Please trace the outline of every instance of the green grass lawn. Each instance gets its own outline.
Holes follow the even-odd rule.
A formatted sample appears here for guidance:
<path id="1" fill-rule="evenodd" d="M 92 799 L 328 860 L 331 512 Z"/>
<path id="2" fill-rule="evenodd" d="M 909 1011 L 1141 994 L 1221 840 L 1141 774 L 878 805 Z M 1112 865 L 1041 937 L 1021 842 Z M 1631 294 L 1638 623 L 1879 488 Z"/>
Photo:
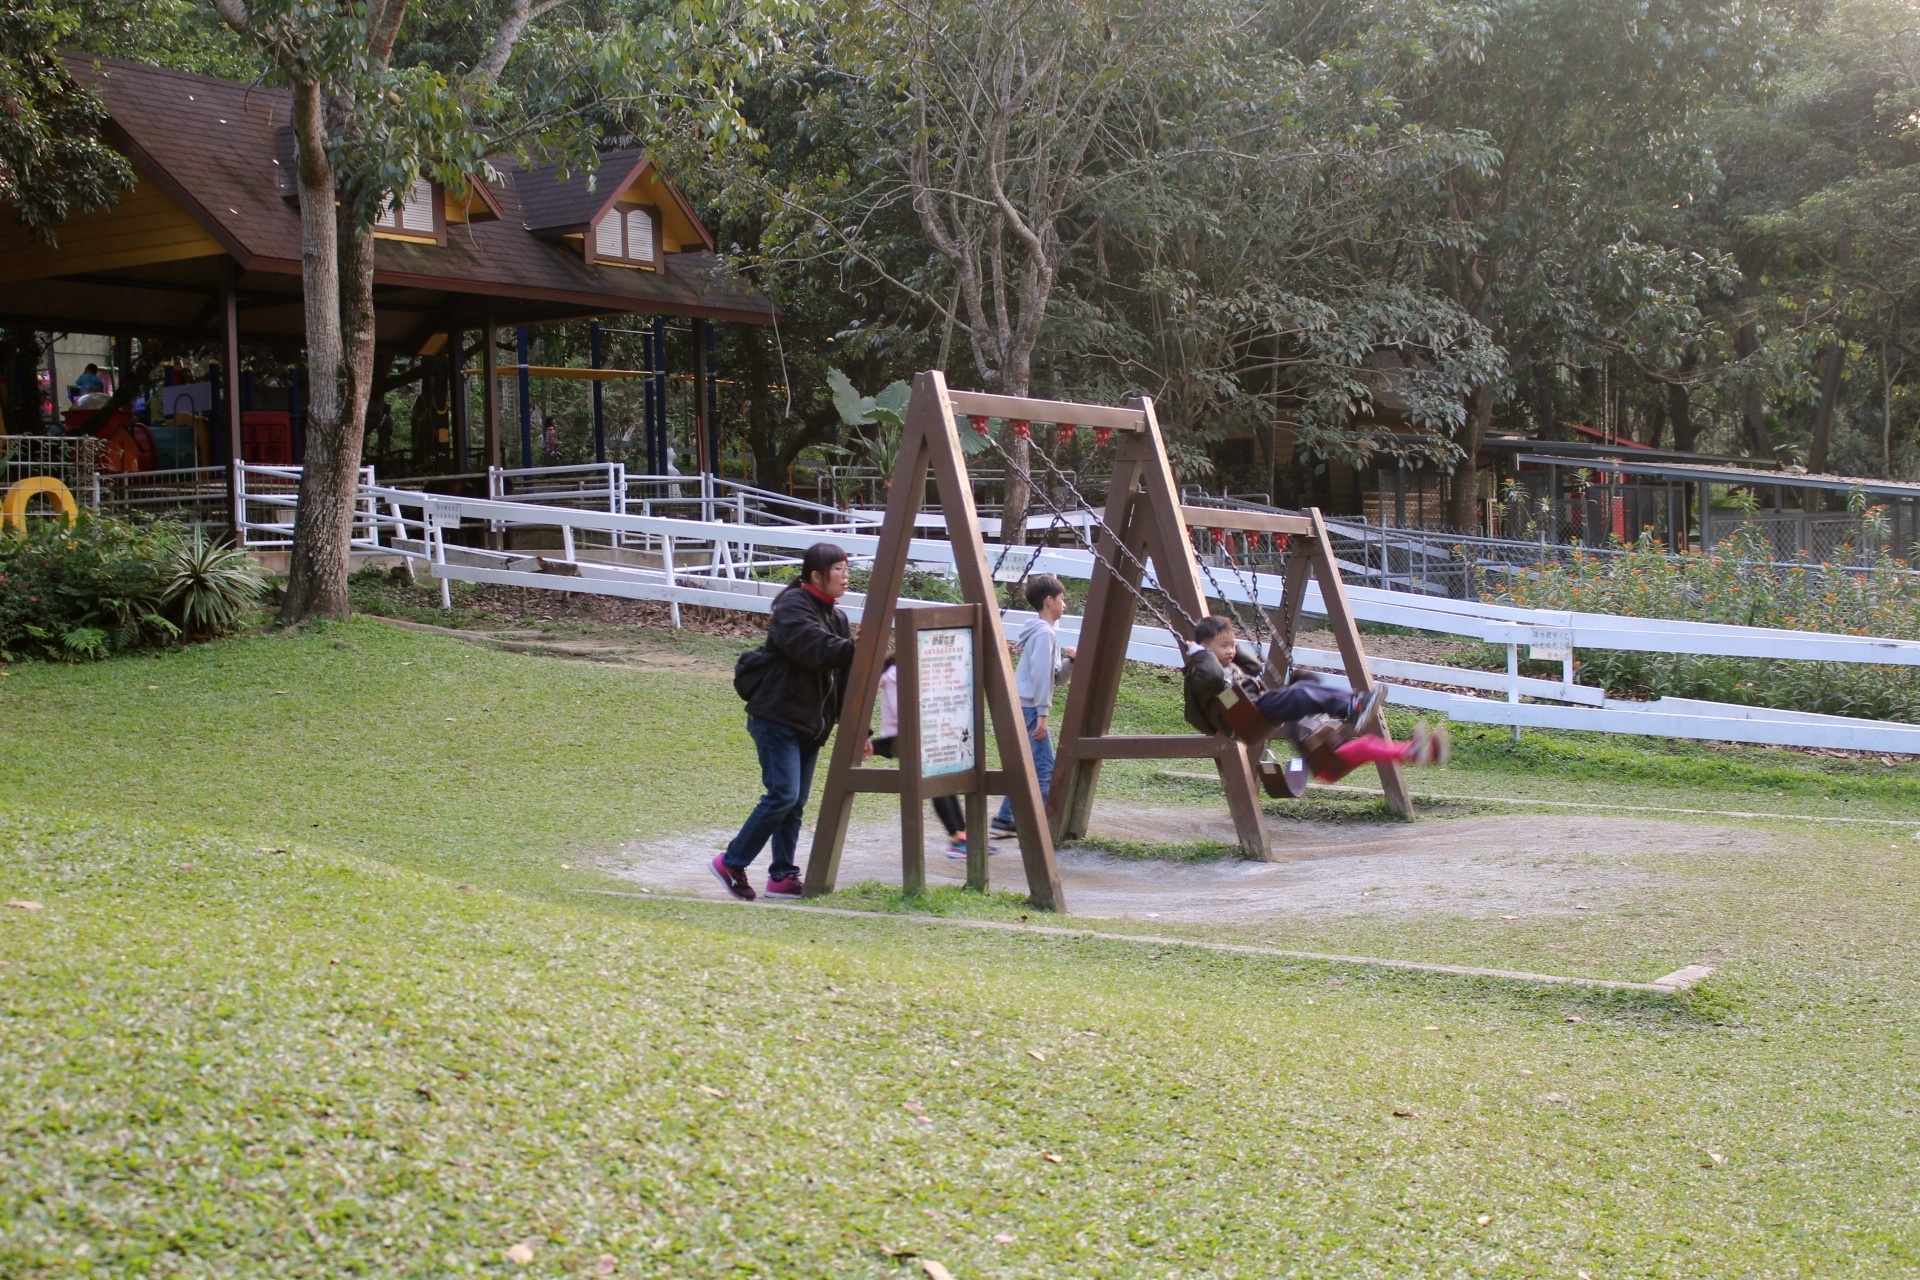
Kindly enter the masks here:
<path id="1" fill-rule="evenodd" d="M 1712 947 L 1722 968 L 1692 1000 L 1602 994 L 1102 942 L 585 892 L 609 883 L 578 860 L 622 841 L 737 822 L 756 786 L 737 701 L 724 681 L 502 653 L 365 622 L 79 667 L 17 666 L 0 679 L 0 903 L 0 937 L 0 1276 L 469 1275 L 906 1276 L 932 1258 L 959 1276 L 1896 1276 L 1920 1267 L 1914 1035 L 1920 847 L 1908 831 L 1763 823 L 1713 867 L 1674 870 L 1670 895 L 1630 919 L 1524 922 L 1524 933 L 1457 920 L 1319 922 L 1231 934 L 1627 977 Z M 1463 749 L 1445 790 L 1603 799 L 1620 770 L 1699 807 L 1875 812 L 1918 818 L 1912 770 L 1793 754 L 1497 734 Z M 1128 728 L 1160 728 L 1170 701 L 1136 671 L 1121 715 Z M 1205 786 L 1114 770 L 1114 790 L 1204 805 Z"/>

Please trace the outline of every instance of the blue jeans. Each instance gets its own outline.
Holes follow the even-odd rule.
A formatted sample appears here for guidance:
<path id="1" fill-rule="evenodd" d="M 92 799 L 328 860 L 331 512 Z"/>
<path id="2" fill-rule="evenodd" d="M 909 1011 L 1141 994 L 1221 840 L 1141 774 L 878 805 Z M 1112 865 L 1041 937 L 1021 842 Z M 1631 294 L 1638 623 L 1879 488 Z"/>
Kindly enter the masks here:
<path id="1" fill-rule="evenodd" d="M 1313 680 L 1299 680 L 1281 689 L 1260 694 L 1255 705 L 1269 721 L 1278 724 L 1294 723 L 1314 714 L 1343 719 L 1351 714 L 1355 696 L 1352 692 Z"/>
<path id="2" fill-rule="evenodd" d="M 1055 759 L 1050 733 L 1037 739 L 1032 738 L 1032 730 L 1045 712 L 1042 708 L 1022 706 L 1022 710 L 1042 799 L 1046 800 L 1050 793 L 1050 784 L 1054 769 Z M 993 821 L 993 825 L 1010 828 L 1015 822 L 1011 797 L 1007 795 Z"/>
<path id="3" fill-rule="evenodd" d="M 821 745 L 788 726 L 749 716 L 746 727 L 756 743 L 765 792 L 723 855 L 724 865 L 739 870 L 749 866 L 771 838 L 773 851 L 769 873 L 771 879 L 783 879 L 799 873 L 795 859 L 803 812 L 810 793 L 813 772 Z"/>

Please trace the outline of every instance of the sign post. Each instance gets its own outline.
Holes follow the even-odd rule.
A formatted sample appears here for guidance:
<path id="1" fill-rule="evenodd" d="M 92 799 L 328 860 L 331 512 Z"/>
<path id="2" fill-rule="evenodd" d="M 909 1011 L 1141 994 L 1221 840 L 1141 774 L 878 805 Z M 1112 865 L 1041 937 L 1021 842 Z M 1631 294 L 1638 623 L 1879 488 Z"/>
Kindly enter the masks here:
<path id="1" fill-rule="evenodd" d="M 969 887 L 984 891 L 987 884 L 987 828 L 986 803 L 984 670 L 979 605 L 964 605 L 903 608 L 897 611 L 895 645 L 900 720 L 896 751 L 899 760 L 904 892 L 911 895 L 924 891 L 924 803 L 937 796 L 966 795 Z"/>

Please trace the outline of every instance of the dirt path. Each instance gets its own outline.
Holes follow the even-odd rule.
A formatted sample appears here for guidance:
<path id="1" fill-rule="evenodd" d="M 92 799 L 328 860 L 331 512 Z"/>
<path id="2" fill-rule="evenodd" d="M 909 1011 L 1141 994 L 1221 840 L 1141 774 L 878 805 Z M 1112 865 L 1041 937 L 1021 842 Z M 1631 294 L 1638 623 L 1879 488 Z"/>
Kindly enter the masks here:
<path id="1" fill-rule="evenodd" d="M 1273 823 L 1274 842 L 1288 860 L 1275 863 L 1223 860 L 1189 863 L 1132 860 L 1075 848 L 1061 851 L 1062 873 L 1073 915 L 1094 917 L 1209 921 L 1288 913 L 1401 916 L 1434 913 L 1474 915 L 1604 914 L 1646 899 L 1666 883 L 1647 863 L 1677 855 L 1706 861 L 1774 839 L 1750 830 L 1655 820 L 1609 821 L 1599 828 L 1590 817 L 1528 814 L 1402 824 Z M 668 840 L 631 844 L 600 856 L 601 865 L 640 884 L 672 892 L 724 897 L 705 864 L 733 834 L 718 831 Z M 1161 807 L 1102 801 L 1091 834 L 1147 842 L 1233 841 L 1232 826 L 1224 813 L 1195 807 Z M 856 823 L 849 836 L 838 883 L 844 886 L 871 879 L 897 885 L 900 877 L 898 826 L 893 823 Z M 965 863 L 945 857 L 944 841 L 929 837 L 926 860 L 929 883 L 963 882 Z M 992 873 L 999 887 L 1022 887 L 1017 851 L 1009 843 L 992 860 Z M 801 840 L 802 860 L 810 844 L 810 831 Z"/>

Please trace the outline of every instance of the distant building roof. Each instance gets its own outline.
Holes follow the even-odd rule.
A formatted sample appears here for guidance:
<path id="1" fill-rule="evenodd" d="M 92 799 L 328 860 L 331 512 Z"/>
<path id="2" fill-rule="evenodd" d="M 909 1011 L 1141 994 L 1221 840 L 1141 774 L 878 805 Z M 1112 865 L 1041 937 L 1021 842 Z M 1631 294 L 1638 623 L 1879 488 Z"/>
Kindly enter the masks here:
<path id="1" fill-rule="evenodd" d="M 290 122 L 290 95 L 284 91 L 119 60 L 68 55 L 68 67 L 99 94 L 107 110 L 106 137 L 135 163 L 143 183 L 111 213 L 78 215 L 59 228 L 60 248 L 39 245 L 9 218 L 0 229 L 0 282 L 61 279 L 66 287 L 0 297 L 0 319 L 32 320 L 104 331 L 196 332 L 206 327 L 204 292 L 221 257 L 231 258 L 242 272 L 243 327 L 258 337 L 302 334 L 300 215 L 282 180 L 281 134 Z M 596 183 L 584 171 L 562 179 L 553 172 L 496 165 L 506 177 L 486 202 L 504 216 L 451 226 L 443 244 L 377 240 L 375 285 L 383 340 L 401 342 L 450 326 L 476 327 L 483 309 L 491 306 L 500 324 L 645 311 L 767 324 L 775 317 L 771 302 L 718 263 L 708 234 L 678 189 L 656 174 L 654 189 L 666 192 L 694 231 L 652 271 L 589 262 L 569 243 L 537 234 L 527 211 L 535 211 L 541 227 L 592 204 L 593 187 L 608 205 L 622 187 Z M 598 175 L 643 173 L 650 167 L 642 152 L 631 150 L 605 154 Z M 127 235 L 141 209 L 171 228 L 159 239 Z"/>

